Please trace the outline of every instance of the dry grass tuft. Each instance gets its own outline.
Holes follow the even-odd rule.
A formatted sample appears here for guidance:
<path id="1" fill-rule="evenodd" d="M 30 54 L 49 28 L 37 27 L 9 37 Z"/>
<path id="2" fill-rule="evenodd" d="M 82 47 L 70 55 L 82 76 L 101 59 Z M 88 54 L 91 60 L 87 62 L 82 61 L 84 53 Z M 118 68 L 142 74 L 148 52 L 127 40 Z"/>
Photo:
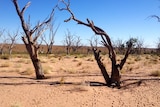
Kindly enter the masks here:
<path id="1" fill-rule="evenodd" d="M 129 64 L 135 64 L 135 62 L 133 61 L 127 61 L 127 64 L 131 65 Z"/>
<path id="2" fill-rule="evenodd" d="M 19 63 L 26 63 L 26 60 L 24 59 L 20 59 L 16 62 Z"/>
<path id="3" fill-rule="evenodd" d="M 41 58 L 41 63 L 47 63 L 48 61 L 48 60 L 43 58 L 42 60 Z"/>
<path id="4" fill-rule="evenodd" d="M 119 71 L 121 72 L 119 73 L 125 74 L 126 72 L 127 71 L 123 69 Z"/>
<path id="5" fill-rule="evenodd" d="M 29 59 L 25 61 L 25 64 L 29 64 L 32 63 L 30 59 Z"/>
<path id="6" fill-rule="evenodd" d="M 21 68 L 23 66 L 20 64 L 14 64 L 14 68 Z"/>
<path id="7" fill-rule="evenodd" d="M 158 63 L 158 59 L 150 59 L 149 63 L 152 64 L 157 64 Z"/>
<path id="8" fill-rule="evenodd" d="M 19 69 L 15 69 L 11 71 L 13 72 L 17 72 L 17 73 L 21 71 Z"/>
<path id="9" fill-rule="evenodd" d="M 52 59 L 50 59 L 51 64 L 52 63 L 56 63 L 56 61 L 53 57 Z"/>
<path id="10" fill-rule="evenodd" d="M 75 73 L 77 73 L 75 72 L 77 71 L 72 68 L 65 68 L 61 67 L 60 70 L 60 71 L 72 74 Z"/>
<path id="11" fill-rule="evenodd" d="M 146 55 L 145 58 L 145 59 L 149 60 L 147 59 L 150 59 L 150 55 Z"/>
<path id="12" fill-rule="evenodd" d="M 89 90 L 85 87 L 81 87 L 77 86 L 79 87 L 74 87 L 74 88 L 67 91 L 74 92 L 84 92 Z"/>
<path id="13" fill-rule="evenodd" d="M 78 59 L 74 59 L 71 61 L 75 62 L 78 62 Z"/>
<path id="14" fill-rule="evenodd" d="M 82 65 L 82 62 L 78 62 L 77 64 L 77 68 L 78 67 Z"/>
<path id="15" fill-rule="evenodd" d="M 27 68 L 25 71 L 21 72 L 19 72 L 19 74 L 24 75 L 32 75 L 34 72 L 34 70 L 30 68 Z"/>
<path id="16" fill-rule="evenodd" d="M 3 63 L 3 65 L 2 63 L 0 67 L 4 67 L 2 68 L 6 67 L 10 67 L 12 65 L 9 63 Z"/>
<path id="17" fill-rule="evenodd" d="M 60 82 L 61 85 L 65 83 L 65 78 L 63 77 L 61 77 Z"/>
<path id="18" fill-rule="evenodd" d="M 154 70 L 156 71 L 152 71 L 150 75 L 151 76 L 153 76 L 160 77 L 160 70 Z"/>
<path id="19" fill-rule="evenodd" d="M 2 55 L 0 58 L 5 60 L 9 60 L 9 58 L 10 60 L 9 55 Z"/>
<path id="20" fill-rule="evenodd" d="M 127 72 L 129 72 L 133 71 L 133 66 L 127 66 L 120 71 L 122 74 L 123 74 Z"/>
<path id="21" fill-rule="evenodd" d="M 87 61 L 89 61 L 93 62 L 95 60 L 92 58 L 88 58 Z"/>
<path id="22" fill-rule="evenodd" d="M 16 56 L 14 57 L 21 58 L 30 59 L 30 58 L 28 54 L 18 54 L 13 56 Z"/>
<path id="23" fill-rule="evenodd" d="M 52 72 L 52 68 L 47 66 L 48 67 L 44 67 L 43 70 L 44 74 L 50 74 Z"/>
<path id="24" fill-rule="evenodd" d="M 85 54 L 79 54 L 74 57 L 75 58 L 84 58 L 88 56 Z"/>
<path id="25" fill-rule="evenodd" d="M 72 68 L 69 68 L 64 71 L 71 74 L 76 73 L 76 70 Z"/>
<path id="26" fill-rule="evenodd" d="M 135 59 L 136 63 L 138 61 L 140 61 L 142 60 L 141 56 L 137 56 Z"/>
<path id="27" fill-rule="evenodd" d="M 10 106 L 12 107 L 21 107 L 21 106 L 17 104 L 13 104 L 13 105 Z"/>

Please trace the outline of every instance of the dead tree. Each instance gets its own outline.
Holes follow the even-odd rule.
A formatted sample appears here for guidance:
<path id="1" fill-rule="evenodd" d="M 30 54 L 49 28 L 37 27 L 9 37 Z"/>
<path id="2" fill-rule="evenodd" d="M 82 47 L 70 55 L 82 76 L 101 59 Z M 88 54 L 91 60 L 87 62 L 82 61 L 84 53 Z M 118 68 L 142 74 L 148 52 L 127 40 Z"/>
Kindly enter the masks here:
<path id="1" fill-rule="evenodd" d="M 17 13 L 20 19 L 22 28 L 23 28 L 25 34 L 26 35 L 22 37 L 22 39 L 30 56 L 31 59 L 34 67 L 35 68 L 36 78 L 39 79 L 43 79 L 45 78 L 44 73 L 42 68 L 41 63 L 38 57 L 38 52 L 39 46 L 36 41 L 37 41 L 37 40 L 42 34 L 46 29 L 46 28 L 48 25 L 52 20 L 54 9 L 52 11 L 49 18 L 48 18 L 41 23 L 39 23 L 34 27 L 31 29 L 29 24 L 27 23 L 26 22 L 24 18 L 24 13 L 26 9 L 30 6 L 30 2 L 29 2 L 20 10 L 17 0 L 13 0 L 13 3 L 15 7 Z M 35 33 L 36 35 L 33 38 L 33 36 Z"/>
<path id="2" fill-rule="evenodd" d="M 72 48 L 73 52 L 79 51 L 77 50 L 79 49 L 83 46 L 82 45 L 81 41 L 80 36 L 75 36 L 74 39 L 72 46 Z"/>
<path id="3" fill-rule="evenodd" d="M 17 38 L 19 34 L 19 30 L 16 31 L 16 32 L 12 34 L 9 32 L 8 31 L 8 35 L 9 39 L 8 37 L 9 43 L 8 49 L 9 53 L 9 57 L 11 57 L 12 51 L 15 45 Z"/>
<path id="4" fill-rule="evenodd" d="M 160 52 L 160 38 L 158 38 L 157 42 L 156 46 L 157 44 L 156 48 L 157 46 L 157 53 L 159 56 Z"/>
<path id="5" fill-rule="evenodd" d="M 130 38 L 129 39 L 126 43 L 126 47 L 128 48 L 129 44 L 132 43 L 132 49 L 130 53 L 131 54 L 137 54 L 137 40 L 139 39 L 135 38 L 132 37 Z"/>
<path id="6" fill-rule="evenodd" d="M 87 54 L 88 56 L 90 52 L 94 52 L 92 50 L 93 46 L 96 50 L 98 47 L 99 40 L 98 36 L 95 35 L 91 37 L 92 38 L 88 40 L 91 47 L 91 50 L 89 46 L 87 49 Z"/>
<path id="7" fill-rule="evenodd" d="M 144 41 L 145 40 L 137 38 L 136 45 L 136 50 L 137 50 L 136 54 L 142 54 L 143 51 Z"/>
<path id="8" fill-rule="evenodd" d="M 86 26 L 92 29 L 94 33 L 101 36 L 103 45 L 108 49 L 109 53 L 109 57 L 112 63 L 112 65 L 111 78 L 109 75 L 107 72 L 107 71 L 104 65 L 101 60 L 100 53 L 102 51 L 98 51 L 97 49 L 92 48 L 92 49 L 94 53 L 95 58 L 100 69 L 102 73 L 106 83 L 109 86 L 113 86 L 113 85 L 117 87 L 120 87 L 120 80 L 121 76 L 120 75 L 120 71 L 123 67 L 130 52 L 132 45 L 131 41 L 128 45 L 128 48 L 126 52 L 124 57 L 119 64 L 117 64 L 115 51 L 114 51 L 109 35 L 102 29 L 94 25 L 93 21 L 91 21 L 88 19 L 87 18 L 87 23 L 80 20 L 75 17 L 73 12 L 71 11 L 70 6 L 70 0 L 68 0 L 68 2 L 63 1 L 65 0 L 60 0 L 63 5 L 65 5 L 65 8 L 61 8 L 59 7 L 58 6 L 59 10 L 63 11 L 64 10 L 69 12 L 71 16 L 71 17 L 64 21 L 67 22 L 71 20 L 75 21 L 76 22 L 79 24 Z"/>
<path id="9" fill-rule="evenodd" d="M 0 32 L 0 37 L 3 36 L 5 30 L 3 29 L 1 29 Z"/>
<path id="10" fill-rule="evenodd" d="M 1 30 L 0 31 L 0 40 L 1 38 L 0 47 L 0 53 L 2 56 L 4 52 L 4 48 L 6 43 L 6 39 L 3 39 L 4 35 L 4 31 L 6 30 L 3 29 Z"/>
<path id="11" fill-rule="evenodd" d="M 160 54 L 160 38 L 158 38 L 157 43 L 157 54 Z M 149 16 L 152 18 L 156 18 L 159 23 L 160 21 L 160 16 L 154 15 Z"/>
<path id="12" fill-rule="evenodd" d="M 117 53 L 120 54 L 124 54 L 125 52 L 125 44 L 121 39 L 117 39 L 115 42 L 115 48 L 117 49 Z"/>
<path id="13" fill-rule="evenodd" d="M 98 36 L 94 35 L 93 35 L 89 41 L 91 46 L 95 46 L 93 47 L 97 48 L 99 43 L 99 39 Z"/>
<path id="14" fill-rule="evenodd" d="M 42 37 L 42 42 L 43 40 L 47 47 L 47 50 L 46 55 L 53 53 L 52 52 L 52 50 L 54 42 L 54 38 L 59 27 L 56 28 L 54 32 L 54 28 L 53 30 L 54 26 L 53 24 L 49 25 L 49 37 L 48 41 L 45 35 L 43 36 Z"/>
<path id="15" fill-rule="evenodd" d="M 68 29 L 66 35 L 65 33 L 65 37 L 63 41 L 63 42 L 66 48 L 67 55 L 70 54 L 73 44 L 74 40 L 74 37 Z"/>

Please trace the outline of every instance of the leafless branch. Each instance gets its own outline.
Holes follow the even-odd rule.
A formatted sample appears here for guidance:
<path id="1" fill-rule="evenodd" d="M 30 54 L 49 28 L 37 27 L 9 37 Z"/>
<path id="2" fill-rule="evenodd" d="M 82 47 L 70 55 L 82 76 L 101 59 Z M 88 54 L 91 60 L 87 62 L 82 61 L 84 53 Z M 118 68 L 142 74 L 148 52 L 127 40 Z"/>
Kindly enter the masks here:
<path id="1" fill-rule="evenodd" d="M 26 9 L 30 6 L 31 2 L 28 2 L 23 8 L 21 11 L 21 14 L 23 14 Z M 17 0 L 13 0 L 16 1 L 17 3 Z"/>
<path id="2" fill-rule="evenodd" d="M 41 27 L 48 24 L 48 23 L 52 21 L 52 16 L 53 18 L 55 8 L 53 8 L 53 9 L 49 17 L 50 18 L 45 19 L 42 23 L 38 23 L 32 30 L 29 30 L 26 23 L 25 24 L 24 16 L 23 15 L 25 10 L 29 7 L 31 2 L 29 2 L 24 6 L 22 10 L 20 10 L 18 5 L 17 0 L 13 0 L 13 2 L 16 8 L 16 10 L 20 18 L 22 25 L 22 26 L 24 30 L 26 35 L 31 35 Z"/>
<path id="3" fill-rule="evenodd" d="M 18 0 L 13 0 L 13 2 L 14 4 L 19 17 L 20 17 L 21 22 L 22 26 L 22 28 L 23 28 L 26 35 L 30 34 L 29 33 L 28 28 L 27 30 L 27 25 L 26 24 L 23 16 L 24 12 L 26 9 L 27 7 L 28 9 L 28 7 L 30 3 L 27 3 L 28 5 L 25 5 L 23 9 L 21 10 L 23 11 L 20 11 L 17 1 Z"/>
<path id="4" fill-rule="evenodd" d="M 37 44 L 37 40 L 42 34 L 46 29 L 48 25 L 52 20 L 52 18 L 54 14 L 54 8 L 52 11 L 48 19 L 47 17 L 43 22 L 39 23 L 34 27 L 31 30 L 30 25 L 30 17 L 28 23 L 26 23 L 24 19 L 24 15 L 23 15 L 25 10 L 29 7 L 30 3 L 29 1 L 22 9 L 21 11 L 20 9 L 17 0 L 12 0 L 15 7 L 18 15 L 20 19 L 21 23 L 21 25 L 25 33 L 25 36 L 22 37 L 22 39 L 24 43 L 29 54 L 32 61 L 33 65 L 35 69 L 36 77 L 38 79 L 43 79 L 45 78 L 44 75 L 41 64 L 40 60 L 38 58 L 38 50 L 40 45 Z M 33 37 L 33 33 L 34 35 L 36 37 Z"/>
<path id="5" fill-rule="evenodd" d="M 160 21 L 160 17 L 156 15 L 149 16 L 152 18 L 156 18 L 158 21 L 159 23 Z"/>
<path id="6" fill-rule="evenodd" d="M 42 23 L 38 23 L 37 26 L 36 26 L 32 29 L 32 33 L 33 33 L 38 29 L 43 26 L 49 24 L 47 23 L 51 22 L 54 15 L 54 10 L 56 9 L 53 9 L 51 13 L 49 18 L 44 20 Z"/>
<path id="7" fill-rule="evenodd" d="M 67 2 L 63 1 L 65 0 L 60 0 L 62 1 L 62 4 L 63 2 L 66 7 L 67 8 L 60 8 L 59 6 L 59 10 L 63 11 L 62 10 L 68 11 L 71 15 L 72 16 L 68 19 L 67 20 L 67 21 L 65 19 L 65 22 L 68 22 L 68 21 L 73 20 L 77 22 L 79 24 L 81 24 L 91 28 L 95 33 L 95 34 L 100 35 L 101 35 L 102 39 L 103 39 L 103 43 L 107 44 L 106 43 L 108 44 L 107 48 L 109 48 L 110 52 L 111 50 L 112 55 L 116 56 L 113 54 L 115 54 L 113 50 L 112 44 L 110 39 L 108 35 L 105 31 L 98 27 L 94 25 L 94 22 L 89 20 L 88 18 L 87 21 L 88 23 L 83 22 L 75 18 L 74 14 L 73 13 L 69 7 L 70 6 L 70 2 L 69 1 L 71 0 L 68 0 L 68 5 Z M 105 36 L 106 40 L 105 40 L 103 36 Z M 106 41 L 107 39 L 107 43 Z"/>
<path id="8" fill-rule="evenodd" d="M 104 77 L 106 83 L 109 84 L 110 83 L 110 79 L 105 67 L 102 61 L 101 60 L 100 51 L 101 53 L 100 49 L 98 52 L 96 48 L 95 48 L 91 45 L 92 46 L 92 50 L 94 54 L 94 56 L 100 69 L 101 69 L 101 72 Z"/>
<path id="9" fill-rule="evenodd" d="M 95 58 L 99 67 L 100 68 L 104 78 L 106 82 L 109 86 L 113 84 L 112 83 L 116 85 L 118 87 L 120 87 L 120 76 L 121 78 L 119 71 L 118 66 L 121 70 L 123 66 L 126 61 L 127 58 L 129 54 L 130 50 L 132 46 L 132 44 L 129 44 L 128 49 L 125 55 L 124 59 L 122 59 L 121 63 L 118 65 L 116 61 L 116 54 L 113 48 L 112 43 L 108 34 L 102 29 L 94 25 L 94 22 L 88 19 L 87 20 L 86 18 L 87 22 L 83 22 L 83 21 L 77 19 L 74 15 L 69 6 L 70 6 L 70 0 L 68 0 L 68 2 L 63 1 L 65 0 L 60 0 L 65 6 L 65 8 L 60 8 L 59 6 L 59 10 L 61 11 L 64 10 L 69 12 L 71 16 L 67 19 L 63 21 L 65 22 L 69 22 L 68 21 L 72 20 L 78 23 L 79 24 L 89 27 L 94 33 L 101 36 L 102 40 L 102 44 L 106 47 L 108 48 L 109 52 L 109 57 L 112 63 L 111 79 L 110 77 L 109 79 L 109 76 L 101 60 L 100 53 L 102 51 L 96 51 L 98 50 L 94 48 L 92 42 L 90 43 L 92 47 L 92 50 L 94 53 Z"/>
<path id="10" fill-rule="evenodd" d="M 25 45 L 29 44 L 28 43 L 26 35 L 23 35 L 21 38 Z"/>
<path id="11" fill-rule="evenodd" d="M 131 42 L 128 46 L 128 48 L 123 59 L 121 61 L 119 65 L 120 71 L 122 69 L 127 59 L 132 47 L 132 43 Z"/>
<path id="12" fill-rule="evenodd" d="M 50 27 L 47 26 L 39 26 L 39 28 L 35 30 L 34 34 L 35 32 L 35 37 L 33 38 L 33 42 L 36 42 L 39 37 Z"/>
<path id="13" fill-rule="evenodd" d="M 1 30 L 0 31 L 0 37 L 3 35 L 5 30 L 3 29 Z"/>

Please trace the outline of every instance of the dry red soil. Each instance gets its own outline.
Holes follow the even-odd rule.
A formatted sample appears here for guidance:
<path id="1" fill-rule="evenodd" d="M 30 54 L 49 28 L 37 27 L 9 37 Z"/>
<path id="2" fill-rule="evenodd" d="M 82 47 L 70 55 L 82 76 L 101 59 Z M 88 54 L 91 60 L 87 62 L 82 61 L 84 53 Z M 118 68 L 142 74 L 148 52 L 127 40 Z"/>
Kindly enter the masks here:
<path id="1" fill-rule="evenodd" d="M 130 56 L 127 61 L 122 71 L 122 79 L 121 89 L 111 88 L 107 87 L 103 85 L 104 81 L 96 62 L 92 56 L 83 57 L 67 56 L 54 56 L 46 57 L 44 56 L 40 57 L 45 74 L 48 79 L 40 80 L 35 80 L 34 70 L 30 60 L 28 57 L 14 57 L 10 60 L 6 60 L 0 59 L 0 107 L 160 107 L 160 76 L 151 76 L 155 71 L 159 72 L 160 66 L 160 57 L 156 56 L 147 55 L 143 55 L 140 57 L 134 56 Z M 110 62 L 107 56 L 103 56 L 103 61 L 106 66 L 108 72 L 110 70 Z M 121 56 L 118 57 L 121 58 Z"/>

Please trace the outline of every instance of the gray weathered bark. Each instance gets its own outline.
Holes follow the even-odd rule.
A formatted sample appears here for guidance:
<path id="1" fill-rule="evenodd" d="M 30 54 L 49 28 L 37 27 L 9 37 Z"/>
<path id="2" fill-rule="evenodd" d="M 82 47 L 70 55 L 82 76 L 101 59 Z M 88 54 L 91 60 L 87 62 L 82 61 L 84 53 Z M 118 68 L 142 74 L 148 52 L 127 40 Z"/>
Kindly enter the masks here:
<path id="1" fill-rule="evenodd" d="M 71 12 L 69 5 L 70 7 L 70 0 L 67 1 L 69 2 L 66 2 L 63 0 L 60 1 L 67 7 L 63 8 L 60 8 L 59 6 L 59 10 L 65 10 L 69 12 L 71 16 L 71 17 L 64 21 L 67 22 L 71 20 L 73 20 L 79 24 L 86 26 L 92 29 L 94 33 L 101 36 L 103 45 L 107 48 L 108 48 L 109 53 L 109 57 L 112 63 L 112 67 L 111 76 L 110 78 L 109 76 L 106 69 L 101 60 L 100 53 L 100 51 L 97 52 L 94 48 L 93 46 L 92 49 L 94 53 L 95 58 L 100 69 L 102 73 L 107 85 L 110 86 L 115 85 L 113 86 L 120 87 L 120 80 L 121 76 L 120 75 L 120 71 L 118 71 L 122 69 L 124 64 L 125 64 L 126 60 L 127 59 L 131 49 L 132 45 L 132 43 L 130 43 L 128 44 L 128 48 L 126 53 L 124 57 L 121 61 L 120 64 L 117 64 L 116 59 L 116 55 L 111 42 L 109 35 L 102 29 L 94 25 L 93 21 L 91 21 L 88 19 L 87 18 L 87 23 L 83 22 L 84 21 L 79 20 L 76 18 L 75 17 L 72 11 Z"/>
<path id="2" fill-rule="evenodd" d="M 38 36 L 39 38 L 42 34 L 47 28 L 48 22 L 49 24 L 52 20 L 54 9 L 52 11 L 52 13 L 51 13 L 49 18 L 43 22 L 41 23 L 39 23 L 32 29 L 31 30 L 29 24 L 26 23 L 24 19 L 24 11 L 29 7 L 30 3 L 29 1 L 27 4 L 21 9 L 23 10 L 20 10 L 18 5 L 17 0 L 13 0 L 14 5 L 16 9 L 16 11 L 20 19 L 23 30 L 24 30 L 25 36 L 22 37 L 22 39 L 30 56 L 31 59 L 34 67 L 35 69 L 36 78 L 39 79 L 43 79 L 45 78 L 41 64 L 39 57 L 38 59 L 38 54 L 39 44 L 38 46 L 36 42 L 38 38 Z M 33 39 L 33 34 L 36 34 L 34 38 Z"/>

